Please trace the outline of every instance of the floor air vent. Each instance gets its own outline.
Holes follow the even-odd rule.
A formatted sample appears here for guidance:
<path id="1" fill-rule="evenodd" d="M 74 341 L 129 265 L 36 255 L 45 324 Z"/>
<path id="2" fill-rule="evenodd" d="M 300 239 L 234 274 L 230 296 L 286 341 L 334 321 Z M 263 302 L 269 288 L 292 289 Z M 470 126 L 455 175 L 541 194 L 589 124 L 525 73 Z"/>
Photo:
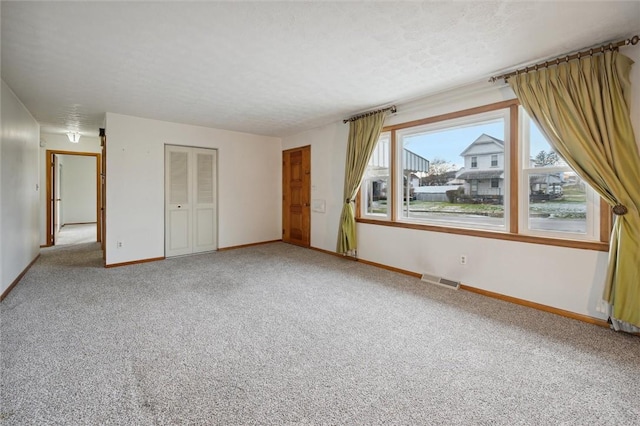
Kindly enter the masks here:
<path id="1" fill-rule="evenodd" d="M 441 286 L 448 288 L 457 290 L 460 286 L 460 282 L 458 281 L 449 280 L 449 279 L 429 274 L 423 274 L 421 278 L 422 281 Z"/>

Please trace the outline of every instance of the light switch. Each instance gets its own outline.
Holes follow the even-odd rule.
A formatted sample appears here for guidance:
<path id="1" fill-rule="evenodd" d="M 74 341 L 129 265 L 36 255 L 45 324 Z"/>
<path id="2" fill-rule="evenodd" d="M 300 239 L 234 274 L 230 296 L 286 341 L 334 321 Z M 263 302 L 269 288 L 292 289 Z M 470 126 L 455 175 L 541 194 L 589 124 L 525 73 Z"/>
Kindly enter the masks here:
<path id="1" fill-rule="evenodd" d="M 326 209 L 326 205 L 325 200 L 318 199 L 314 199 L 313 201 L 312 199 L 312 211 L 316 212 L 325 213 Z"/>

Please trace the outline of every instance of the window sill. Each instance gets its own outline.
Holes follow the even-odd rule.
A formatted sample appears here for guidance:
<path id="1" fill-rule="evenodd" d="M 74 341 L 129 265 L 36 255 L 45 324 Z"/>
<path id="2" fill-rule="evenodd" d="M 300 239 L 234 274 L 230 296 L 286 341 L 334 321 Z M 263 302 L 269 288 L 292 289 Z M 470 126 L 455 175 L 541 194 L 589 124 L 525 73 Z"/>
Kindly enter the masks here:
<path id="1" fill-rule="evenodd" d="M 573 240 L 556 238 L 552 238 L 510 233 L 484 230 L 479 230 L 420 224 L 400 222 L 393 222 L 386 220 L 380 220 L 365 218 L 356 218 L 356 222 L 360 223 L 426 231 L 472 236 L 474 237 L 498 239 L 503 240 L 562 247 L 601 251 L 609 251 L 609 244 L 602 242 Z"/>

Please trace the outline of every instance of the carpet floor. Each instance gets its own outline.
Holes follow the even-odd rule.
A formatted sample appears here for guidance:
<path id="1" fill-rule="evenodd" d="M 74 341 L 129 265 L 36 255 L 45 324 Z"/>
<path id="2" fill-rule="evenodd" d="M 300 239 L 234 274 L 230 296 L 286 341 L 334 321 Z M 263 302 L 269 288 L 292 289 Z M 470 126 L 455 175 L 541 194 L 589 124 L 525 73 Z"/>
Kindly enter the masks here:
<path id="1" fill-rule="evenodd" d="M 0 306 L 1 357 L 0 423 L 8 425 L 89 425 L 248 424 L 565 425 L 640 425 L 640 338 L 463 291 L 454 291 L 423 283 L 417 279 L 299 247 L 277 243 L 104 270 L 98 243 L 44 249 L 40 258 Z"/>
<path id="2" fill-rule="evenodd" d="M 56 246 L 79 244 L 93 242 L 97 242 L 97 227 L 96 223 L 90 223 L 88 224 L 74 224 L 64 225 L 59 232 L 55 242 Z"/>

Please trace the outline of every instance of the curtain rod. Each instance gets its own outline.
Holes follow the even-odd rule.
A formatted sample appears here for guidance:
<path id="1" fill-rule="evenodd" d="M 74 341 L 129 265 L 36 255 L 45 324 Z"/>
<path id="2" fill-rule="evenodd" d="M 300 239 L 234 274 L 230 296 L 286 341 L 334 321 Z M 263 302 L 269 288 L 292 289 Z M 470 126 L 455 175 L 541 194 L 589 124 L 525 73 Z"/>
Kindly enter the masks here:
<path id="1" fill-rule="evenodd" d="M 345 124 L 359 119 L 365 117 L 372 115 L 379 112 L 390 111 L 392 112 L 390 113 L 396 113 L 397 109 L 395 105 L 393 105 L 389 107 L 363 113 L 352 117 L 348 119 L 344 119 L 343 122 Z"/>
<path id="2" fill-rule="evenodd" d="M 584 56 L 590 56 L 607 51 L 611 51 L 618 50 L 619 47 L 630 45 L 636 45 L 640 40 L 640 36 L 636 35 L 631 38 L 623 40 L 613 43 L 605 44 L 599 47 L 589 49 L 570 55 L 543 62 L 530 66 L 507 73 L 500 75 L 491 77 L 488 81 L 492 83 L 502 78 L 506 83 L 509 77 L 523 73 L 525 73 L 542 68 L 546 68 L 553 65 L 557 65 L 563 62 L 568 62 L 574 59 L 578 59 Z"/>

